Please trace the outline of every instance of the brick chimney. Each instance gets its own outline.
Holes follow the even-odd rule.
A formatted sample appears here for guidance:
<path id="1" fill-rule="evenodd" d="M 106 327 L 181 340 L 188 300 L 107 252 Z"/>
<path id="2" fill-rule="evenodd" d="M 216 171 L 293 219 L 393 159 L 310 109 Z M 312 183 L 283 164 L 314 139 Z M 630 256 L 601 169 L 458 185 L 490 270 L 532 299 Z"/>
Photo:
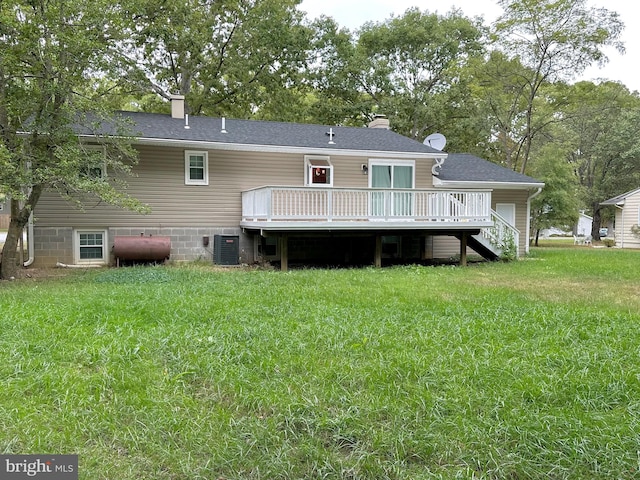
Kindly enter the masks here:
<path id="1" fill-rule="evenodd" d="M 378 128 L 390 130 L 390 123 L 388 118 L 384 115 L 380 114 L 376 114 L 373 119 L 368 125 L 369 128 Z"/>
<path id="2" fill-rule="evenodd" d="M 185 104 L 184 99 L 186 98 L 182 95 L 170 95 L 171 110 L 171 114 L 172 118 L 179 119 L 185 119 Z"/>

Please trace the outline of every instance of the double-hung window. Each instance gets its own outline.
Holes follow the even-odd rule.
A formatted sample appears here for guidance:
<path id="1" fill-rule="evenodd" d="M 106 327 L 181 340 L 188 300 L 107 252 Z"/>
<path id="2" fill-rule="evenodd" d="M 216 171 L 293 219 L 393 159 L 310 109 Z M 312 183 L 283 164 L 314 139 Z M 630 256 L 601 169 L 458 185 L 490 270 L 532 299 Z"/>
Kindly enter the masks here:
<path id="1" fill-rule="evenodd" d="M 76 231 L 75 245 L 76 245 L 75 251 L 76 263 L 107 263 L 107 250 L 106 246 L 107 242 L 107 236 L 106 231 L 97 230 L 95 231 L 84 230 L 80 231 Z"/>
<path id="2" fill-rule="evenodd" d="M 209 185 L 208 164 L 208 153 L 205 151 L 185 151 L 185 185 Z"/>
<path id="3" fill-rule="evenodd" d="M 81 176 L 90 180 L 101 180 L 106 178 L 106 173 L 105 150 L 103 146 L 95 145 L 90 145 L 85 147 L 86 159 L 86 163 L 82 166 Z"/>

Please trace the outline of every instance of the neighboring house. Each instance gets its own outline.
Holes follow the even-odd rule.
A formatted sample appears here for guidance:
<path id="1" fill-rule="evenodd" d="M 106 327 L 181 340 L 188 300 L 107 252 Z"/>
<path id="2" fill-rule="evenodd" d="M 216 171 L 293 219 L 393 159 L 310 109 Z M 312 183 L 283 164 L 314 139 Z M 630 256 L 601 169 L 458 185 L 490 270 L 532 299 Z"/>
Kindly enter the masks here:
<path id="1" fill-rule="evenodd" d="M 583 212 L 580 212 L 579 216 L 578 221 L 574 228 L 574 234 L 578 236 L 586 236 L 591 235 L 593 222 L 593 217 L 587 215 Z"/>
<path id="2" fill-rule="evenodd" d="M 139 159 L 127 192 L 152 208 L 148 215 L 137 214 L 95 202 L 85 203 L 84 211 L 77 210 L 54 192 L 44 193 L 35 211 L 34 240 L 35 265 L 114 263 L 113 246 L 119 238 L 151 235 L 170 239 L 170 259 L 178 261 L 201 259 L 212 261 L 228 246 L 225 263 L 279 262 L 284 270 L 292 263 L 367 264 L 420 261 L 457 256 L 465 263 L 467 252 L 474 250 L 490 260 L 500 256 L 505 239 L 513 239 L 519 255 L 528 250 L 530 200 L 544 186 L 541 182 L 468 154 L 447 154 L 391 131 L 385 118 L 376 118 L 368 128 L 344 127 L 184 116 L 183 98 L 176 96 L 172 101 L 172 115 L 120 112 L 135 124 Z M 84 141 L 91 143 L 92 136 L 81 136 Z"/>
<path id="3" fill-rule="evenodd" d="M 590 235 L 592 231 L 593 217 L 590 216 L 584 213 L 585 212 L 580 210 L 578 220 L 571 231 L 566 231 L 559 228 L 553 227 L 541 230 L 540 234 L 542 238 L 548 238 L 552 236 L 570 236 L 572 235 L 580 237 L 586 237 Z"/>
<path id="4" fill-rule="evenodd" d="M 617 248 L 640 248 L 640 188 L 638 188 L 600 203 L 601 206 L 615 206 L 614 235 Z"/>
<path id="5" fill-rule="evenodd" d="M 0 230 L 7 230 L 9 225 L 10 219 L 9 207 L 9 203 L 4 196 L 0 195 Z"/>

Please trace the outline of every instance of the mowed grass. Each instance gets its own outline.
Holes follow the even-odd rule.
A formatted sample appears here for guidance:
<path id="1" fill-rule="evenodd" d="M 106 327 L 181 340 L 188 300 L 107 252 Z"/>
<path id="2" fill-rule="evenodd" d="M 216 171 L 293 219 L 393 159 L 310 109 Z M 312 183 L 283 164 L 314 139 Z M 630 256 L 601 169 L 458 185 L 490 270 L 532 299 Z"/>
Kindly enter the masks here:
<path id="1" fill-rule="evenodd" d="M 267 270 L 218 270 L 204 266 L 131 268 L 74 272 L 64 279 L 0 282 L 0 450 L 4 453 L 79 453 L 81 479 L 227 479 L 638 478 L 640 470 L 640 253 L 610 249 L 540 248 L 525 260 L 508 264 L 481 264 L 468 267 L 403 267 L 380 269 L 271 271 Z"/>

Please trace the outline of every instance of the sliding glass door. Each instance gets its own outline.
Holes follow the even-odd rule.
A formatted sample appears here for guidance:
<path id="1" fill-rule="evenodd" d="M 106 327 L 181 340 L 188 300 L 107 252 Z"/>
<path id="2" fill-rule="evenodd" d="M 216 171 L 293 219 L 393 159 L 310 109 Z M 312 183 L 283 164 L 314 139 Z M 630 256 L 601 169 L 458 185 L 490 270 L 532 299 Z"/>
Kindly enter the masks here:
<path id="1" fill-rule="evenodd" d="M 374 189 L 412 189 L 414 185 L 414 167 L 413 162 L 372 162 L 369 170 L 370 174 L 370 187 Z M 407 217 L 412 215 L 413 197 L 412 192 L 402 191 L 391 191 L 387 192 L 372 192 L 371 205 L 371 215 L 375 217 Z"/>

